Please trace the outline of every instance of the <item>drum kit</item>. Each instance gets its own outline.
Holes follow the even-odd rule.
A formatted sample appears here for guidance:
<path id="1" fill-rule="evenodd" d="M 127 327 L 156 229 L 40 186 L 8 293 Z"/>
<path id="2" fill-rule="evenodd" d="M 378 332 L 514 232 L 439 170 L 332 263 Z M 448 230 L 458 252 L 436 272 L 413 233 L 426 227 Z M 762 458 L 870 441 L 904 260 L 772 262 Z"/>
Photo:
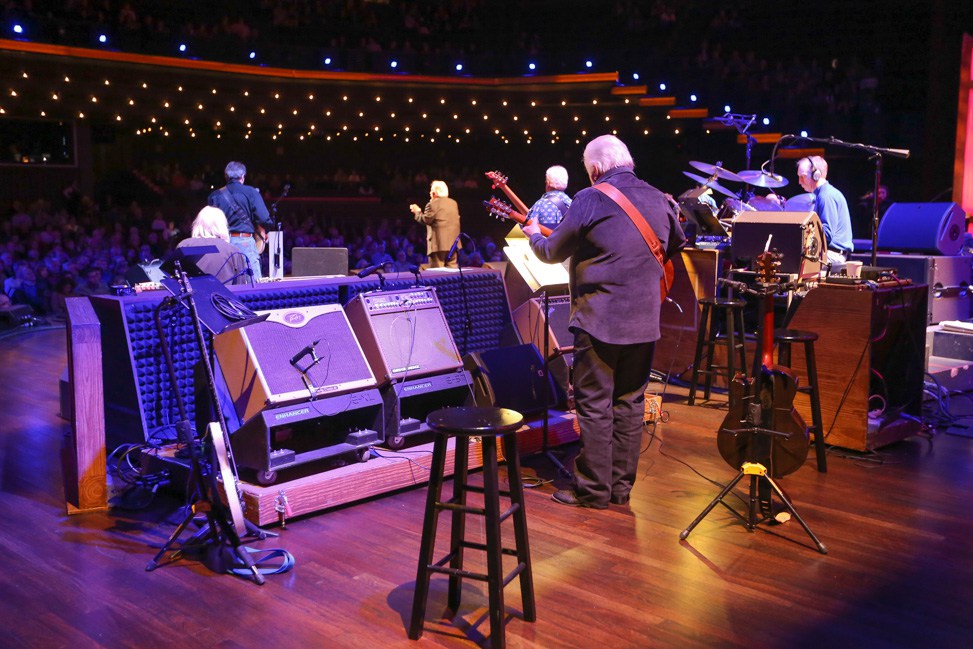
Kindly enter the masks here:
<path id="1" fill-rule="evenodd" d="M 697 183 L 698 187 L 686 192 L 679 197 L 680 210 L 689 219 L 698 224 L 702 221 L 710 221 L 710 216 L 721 225 L 725 231 L 724 236 L 729 233 L 736 218 L 742 213 L 752 211 L 799 211 L 804 212 L 813 210 L 814 196 L 810 192 L 786 199 L 773 191 L 788 184 L 788 179 L 762 169 L 733 172 L 723 167 L 720 163 L 714 164 L 698 161 L 690 161 L 689 165 L 702 174 L 686 171 L 682 173 Z M 734 192 L 719 181 L 744 184 L 743 192 Z M 755 195 L 750 188 L 762 188 L 770 191 L 766 196 Z M 720 206 L 714 201 L 713 194 L 720 194 L 725 197 Z"/>

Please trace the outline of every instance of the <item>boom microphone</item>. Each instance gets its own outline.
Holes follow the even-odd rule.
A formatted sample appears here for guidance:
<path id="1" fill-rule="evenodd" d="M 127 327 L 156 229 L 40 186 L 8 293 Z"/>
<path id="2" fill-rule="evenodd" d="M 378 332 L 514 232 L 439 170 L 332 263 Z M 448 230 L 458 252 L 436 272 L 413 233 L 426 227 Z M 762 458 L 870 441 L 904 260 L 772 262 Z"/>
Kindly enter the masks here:
<path id="1" fill-rule="evenodd" d="M 296 366 L 298 362 L 302 358 L 308 355 L 313 355 L 316 346 L 321 340 L 315 340 L 310 344 L 301 349 L 298 353 L 291 357 L 290 361 L 289 361 L 292 366 Z"/>
<path id="2" fill-rule="evenodd" d="M 373 274 L 379 271 L 384 268 L 387 264 L 387 262 L 382 262 L 384 263 L 377 264 L 367 267 L 359 272 L 357 275 L 358 278 L 364 278 Z"/>

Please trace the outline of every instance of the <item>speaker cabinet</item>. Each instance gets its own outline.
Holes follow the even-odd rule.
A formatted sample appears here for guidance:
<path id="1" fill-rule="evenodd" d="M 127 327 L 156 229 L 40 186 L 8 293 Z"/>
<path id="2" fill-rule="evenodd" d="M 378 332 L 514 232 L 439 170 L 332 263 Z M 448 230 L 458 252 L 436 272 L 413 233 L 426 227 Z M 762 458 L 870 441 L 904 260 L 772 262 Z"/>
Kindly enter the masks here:
<path id="1" fill-rule="evenodd" d="M 475 404 L 479 406 L 490 406 L 510 408 L 524 415 L 530 415 L 543 411 L 545 407 L 554 405 L 554 384 L 551 376 L 544 380 L 544 362 L 537 347 L 533 343 L 468 354 L 464 358 L 464 363 L 473 380 Z"/>
<path id="2" fill-rule="evenodd" d="M 548 331 L 548 345 L 546 349 L 546 355 L 549 359 L 559 354 L 568 353 L 573 350 L 573 335 L 568 328 L 571 304 L 569 296 L 554 296 L 547 299 L 548 313 L 547 321 Z M 544 349 L 544 299 L 534 297 L 518 307 L 512 315 L 521 343 L 532 343 L 539 349 Z"/>
<path id="3" fill-rule="evenodd" d="M 957 255 L 962 247 L 965 230 L 965 213 L 957 203 L 894 203 L 888 207 L 880 222 L 877 237 L 878 249 L 896 252 L 910 252 L 937 255 Z"/>
<path id="4" fill-rule="evenodd" d="M 733 222 L 731 248 L 734 267 L 751 269 L 756 259 L 766 248 L 769 240 L 771 250 L 775 249 L 782 253 L 781 264 L 777 272 L 784 274 L 795 274 L 802 278 L 818 277 L 827 248 L 820 219 L 814 212 L 791 212 L 755 211 L 741 213 Z"/>
<path id="5" fill-rule="evenodd" d="M 547 348 L 548 370 L 554 382 L 556 390 L 556 406 L 567 409 L 572 394 L 571 379 L 571 372 L 573 364 L 573 333 L 569 330 L 570 310 L 570 296 L 549 296 L 547 301 L 548 311 L 548 343 Z M 513 320 L 521 343 L 531 343 L 538 349 L 544 348 L 544 299 L 535 297 L 527 301 L 514 311 Z"/>
<path id="6" fill-rule="evenodd" d="M 462 361 L 434 289 L 430 287 L 417 287 L 411 289 L 392 291 L 377 291 L 358 295 L 345 306 L 348 319 L 360 342 L 372 371 L 380 384 L 393 381 L 452 371 L 462 367 Z"/>
<path id="7" fill-rule="evenodd" d="M 323 397 L 312 401 L 265 409 L 252 418 L 232 435 L 234 459 L 239 466 L 255 470 L 258 483 L 269 484 L 276 480 L 277 472 L 304 464 L 345 456 L 354 461 L 367 459 L 369 447 L 383 441 L 382 421 L 383 407 L 382 399 L 377 389 L 368 389 L 346 394 Z"/>
<path id="8" fill-rule="evenodd" d="M 965 320 L 971 317 L 970 285 L 973 281 L 973 258 L 959 255 L 955 256 L 904 254 L 877 254 L 876 261 L 878 267 L 895 267 L 898 277 L 911 279 L 915 284 L 923 284 L 928 286 L 926 323 L 931 325 L 947 320 Z M 867 264 L 871 262 L 870 252 L 851 256 Z"/>
<path id="9" fill-rule="evenodd" d="M 242 420 L 247 420 L 265 408 L 376 386 L 375 379 L 342 308 L 338 305 L 330 304 L 270 311 L 265 321 L 215 336 L 213 345 L 233 403 Z"/>
<path id="10" fill-rule="evenodd" d="M 291 269 L 293 277 L 320 276 L 347 276 L 349 271 L 348 249 L 344 247 L 294 247 L 291 253 L 292 265 Z"/>

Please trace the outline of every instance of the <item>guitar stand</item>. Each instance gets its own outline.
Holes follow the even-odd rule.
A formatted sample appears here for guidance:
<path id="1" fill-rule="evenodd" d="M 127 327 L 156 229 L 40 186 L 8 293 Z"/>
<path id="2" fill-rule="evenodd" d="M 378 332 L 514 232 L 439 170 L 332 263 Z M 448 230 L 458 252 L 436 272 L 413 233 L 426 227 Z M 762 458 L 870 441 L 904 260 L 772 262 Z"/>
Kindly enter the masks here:
<path id="1" fill-rule="evenodd" d="M 227 507 L 220 498 L 219 488 L 212 460 L 204 465 L 178 384 L 170 349 L 162 324 L 160 309 L 182 302 L 188 307 L 201 357 L 205 367 L 220 425 L 226 426 L 217 398 L 212 370 L 207 353 L 207 349 L 192 291 L 178 261 L 175 265 L 183 283 L 181 295 L 161 301 L 154 313 L 156 327 L 179 417 L 176 427 L 178 435 L 189 451 L 190 463 L 190 486 L 197 497 L 190 510 L 146 567 L 146 572 L 175 561 L 184 555 L 204 553 L 203 562 L 215 572 L 228 573 L 235 564 L 242 565 L 246 570 L 235 574 L 245 574 L 260 586 L 266 582 L 249 552 L 242 545 L 241 538 L 228 516 Z M 200 513 L 205 516 L 206 522 L 187 541 L 180 543 L 179 538 Z M 274 534 L 265 532 L 245 519 L 245 531 L 262 539 Z M 229 489 L 236 485 L 225 485 Z"/>
<path id="2" fill-rule="evenodd" d="M 733 480 L 716 496 L 687 528 L 681 532 L 679 536 L 680 540 L 685 540 L 695 527 L 715 508 L 717 504 L 721 504 L 742 521 L 748 531 L 752 532 L 762 522 L 774 519 L 759 512 L 758 483 L 762 479 L 777 496 L 787 511 L 796 519 L 813 542 L 820 553 L 827 554 L 828 550 L 814 534 L 774 480 L 768 475 L 766 467 L 759 463 L 745 462 Z M 750 477 L 748 508 L 746 517 L 725 502 L 725 498 L 746 475 Z"/>

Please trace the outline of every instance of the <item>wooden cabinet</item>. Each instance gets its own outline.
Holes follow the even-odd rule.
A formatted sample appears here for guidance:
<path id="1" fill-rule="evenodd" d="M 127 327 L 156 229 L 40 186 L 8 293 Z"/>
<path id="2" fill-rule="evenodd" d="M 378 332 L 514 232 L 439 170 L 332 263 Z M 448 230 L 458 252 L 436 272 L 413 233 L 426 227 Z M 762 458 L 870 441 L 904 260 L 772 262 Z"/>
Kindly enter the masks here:
<path id="1" fill-rule="evenodd" d="M 924 355 L 927 288 L 923 285 L 868 287 L 864 285 L 840 285 L 822 284 L 809 292 L 798 307 L 788 328 L 818 332 L 819 339 L 815 346 L 821 396 L 821 406 L 827 444 L 860 451 L 871 450 L 915 434 L 921 429 L 919 421 L 924 377 Z M 803 350 L 795 347 L 792 356 L 793 369 L 803 384 L 806 371 Z M 799 394 L 794 403 L 806 422 L 811 421 L 808 397 Z"/>

